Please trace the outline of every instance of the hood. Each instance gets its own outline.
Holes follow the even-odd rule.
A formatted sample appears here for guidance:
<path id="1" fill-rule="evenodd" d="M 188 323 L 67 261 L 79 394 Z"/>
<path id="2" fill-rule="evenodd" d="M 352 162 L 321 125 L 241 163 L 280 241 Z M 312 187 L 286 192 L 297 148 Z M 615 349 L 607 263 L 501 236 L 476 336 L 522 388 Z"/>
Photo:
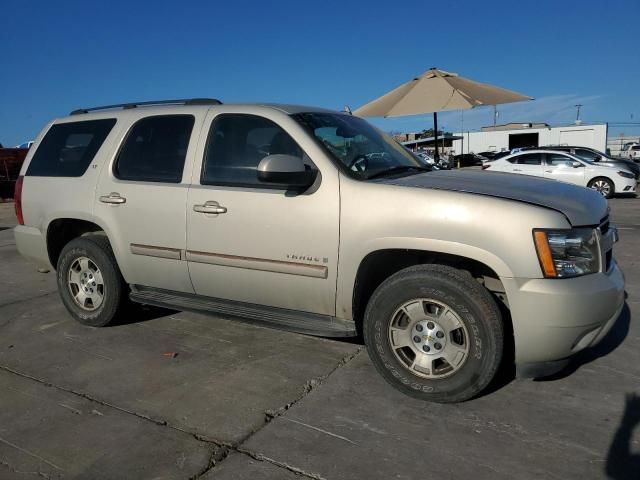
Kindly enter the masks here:
<path id="1" fill-rule="evenodd" d="M 565 215 L 572 226 L 598 225 L 608 213 L 608 203 L 599 193 L 587 188 L 553 180 L 530 176 L 498 172 L 489 172 L 477 170 L 457 171 L 437 171 L 391 179 L 380 179 L 379 183 L 402 186 L 469 193 L 489 196 L 523 202 L 555 210 Z"/>

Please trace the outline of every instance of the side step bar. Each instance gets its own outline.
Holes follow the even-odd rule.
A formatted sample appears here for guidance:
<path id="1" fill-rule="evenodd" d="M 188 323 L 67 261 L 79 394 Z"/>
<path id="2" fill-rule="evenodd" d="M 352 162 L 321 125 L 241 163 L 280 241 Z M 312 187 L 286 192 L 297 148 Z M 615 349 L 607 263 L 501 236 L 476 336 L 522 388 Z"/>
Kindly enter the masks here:
<path id="1" fill-rule="evenodd" d="M 143 304 L 188 311 L 205 312 L 233 317 L 246 322 L 283 330 L 316 336 L 331 337 L 348 337 L 357 335 L 354 323 L 330 316 L 273 307 L 220 299 L 215 298 L 136 285 L 131 285 L 130 299 L 135 302 Z"/>

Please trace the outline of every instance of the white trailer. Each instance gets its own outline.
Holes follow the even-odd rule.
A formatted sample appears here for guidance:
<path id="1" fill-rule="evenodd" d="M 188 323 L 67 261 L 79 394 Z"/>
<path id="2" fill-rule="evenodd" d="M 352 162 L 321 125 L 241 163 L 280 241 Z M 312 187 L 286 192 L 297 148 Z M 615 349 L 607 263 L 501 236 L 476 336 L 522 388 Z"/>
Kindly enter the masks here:
<path id="1" fill-rule="evenodd" d="M 570 126 L 512 129 L 457 133 L 453 134 L 464 138 L 453 141 L 453 150 L 455 154 L 466 153 L 478 153 L 488 151 L 498 152 L 520 147 L 559 145 L 582 146 L 596 149 L 605 152 L 607 145 L 607 124 L 595 124 L 591 125 L 576 125 Z"/>

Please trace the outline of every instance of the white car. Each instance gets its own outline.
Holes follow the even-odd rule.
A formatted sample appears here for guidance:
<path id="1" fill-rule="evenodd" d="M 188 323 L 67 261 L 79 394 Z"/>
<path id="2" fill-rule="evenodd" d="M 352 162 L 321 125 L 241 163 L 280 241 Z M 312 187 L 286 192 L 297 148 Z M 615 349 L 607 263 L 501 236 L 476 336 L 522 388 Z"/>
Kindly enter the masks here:
<path id="1" fill-rule="evenodd" d="M 506 172 L 542 177 L 580 185 L 596 190 L 608 199 L 616 193 L 635 193 L 637 183 L 633 172 L 617 166 L 598 165 L 581 159 L 566 152 L 546 150 L 526 150 L 483 164 L 483 170 Z"/>

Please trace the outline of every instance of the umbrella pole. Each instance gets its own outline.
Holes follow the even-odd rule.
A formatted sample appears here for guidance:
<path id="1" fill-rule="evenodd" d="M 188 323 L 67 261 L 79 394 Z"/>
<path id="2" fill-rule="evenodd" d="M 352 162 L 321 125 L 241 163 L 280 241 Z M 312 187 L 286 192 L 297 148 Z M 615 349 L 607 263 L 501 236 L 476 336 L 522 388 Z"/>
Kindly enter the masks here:
<path id="1" fill-rule="evenodd" d="M 438 135 L 437 116 L 437 112 L 433 112 L 434 124 L 434 141 L 435 147 L 434 160 L 437 162 L 439 160 L 438 145 Z"/>

